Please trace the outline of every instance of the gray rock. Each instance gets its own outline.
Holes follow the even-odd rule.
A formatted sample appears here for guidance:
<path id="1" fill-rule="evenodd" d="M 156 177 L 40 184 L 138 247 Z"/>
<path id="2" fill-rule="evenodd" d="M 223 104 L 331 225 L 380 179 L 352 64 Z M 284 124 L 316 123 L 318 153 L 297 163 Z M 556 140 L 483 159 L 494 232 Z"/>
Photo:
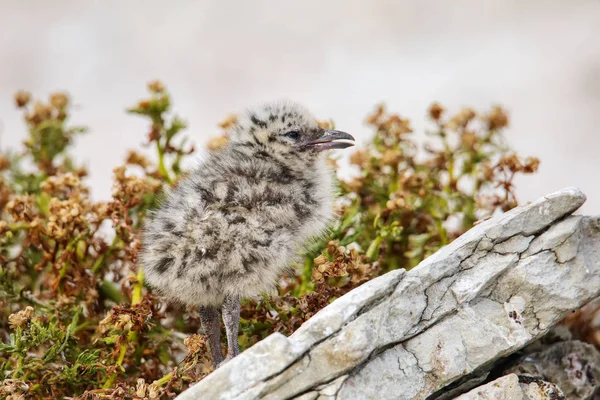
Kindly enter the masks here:
<path id="1" fill-rule="evenodd" d="M 526 399 L 537 400 L 565 400 L 567 398 L 561 389 L 557 385 L 544 380 L 540 378 L 532 378 L 524 376 L 519 376 L 520 386 Z"/>
<path id="2" fill-rule="evenodd" d="M 600 386 L 600 352 L 592 345 L 574 340 L 555 343 L 549 346 L 544 350 L 537 353 L 529 354 L 518 364 L 507 371 L 522 375 L 540 378 L 553 383 L 560 387 L 569 400 L 583 400 L 590 399 L 596 388 Z"/>
<path id="3" fill-rule="evenodd" d="M 495 245 L 493 248 L 494 252 L 502 254 L 508 254 L 522 253 L 529 249 L 530 243 L 534 237 L 533 235 L 529 236 L 517 235 L 505 241 Z"/>
<path id="4" fill-rule="evenodd" d="M 472 390 L 455 398 L 455 400 L 558 400 L 565 399 L 564 395 L 556 385 L 544 381 L 540 379 L 524 379 L 514 374 L 509 374 Z"/>
<path id="5" fill-rule="evenodd" d="M 483 385 L 455 398 L 455 400 L 522 400 L 526 399 L 520 386 L 517 375 L 513 374 L 509 374 L 489 383 Z"/>
<path id="6" fill-rule="evenodd" d="M 569 216 L 562 221 L 554 225 L 547 231 L 535 238 L 527 250 L 521 255 L 525 257 L 547 250 L 559 247 L 562 244 L 573 234 L 575 226 L 579 223 L 582 217 L 580 216 Z"/>
<path id="7" fill-rule="evenodd" d="M 288 338 L 274 334 L 243 353 L 182 394 L 180 399 L 291 399 L 424 399 L 479 367 L 518 350 L 541 336 L 567 313 L 600 295 L 600 231 L 597 220 L 585 217 L 566 218 L 586 200 L 579 190 L 568 188 L 481 223 L 409 271 L 393 271 L 369 282 L 340 298 L 314 316 Z"/>

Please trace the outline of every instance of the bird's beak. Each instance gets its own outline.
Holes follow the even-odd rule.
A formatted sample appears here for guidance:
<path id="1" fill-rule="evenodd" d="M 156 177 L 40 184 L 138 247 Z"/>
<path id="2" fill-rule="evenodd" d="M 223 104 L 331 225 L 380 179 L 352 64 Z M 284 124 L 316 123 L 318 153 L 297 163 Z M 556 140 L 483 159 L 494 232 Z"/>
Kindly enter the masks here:
<path id="1" fill-rule="evenodd" d="M 315 140 L 306 143 L 306 146 L 313 149 L 317 151 L 321 151 L 333 149 L 341 149 L 349 147 L 354 145 L 353 141 L 355 140 L 354 137 L 347 133 L 341 131 L 335 130 L 323 130 L 321 136 Z"/>

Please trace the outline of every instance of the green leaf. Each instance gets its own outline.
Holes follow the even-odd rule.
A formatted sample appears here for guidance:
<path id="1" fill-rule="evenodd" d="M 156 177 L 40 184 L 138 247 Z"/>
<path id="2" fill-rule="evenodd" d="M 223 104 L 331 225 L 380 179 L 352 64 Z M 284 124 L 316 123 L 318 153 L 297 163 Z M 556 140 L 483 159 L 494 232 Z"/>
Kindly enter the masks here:
<path id="1" fill-rule="evenodd" d="M 381 236 L 377 236 L 371 243 L 366 253 L 367 258 L 371 260 L 374 260 L 378 259 L 379 255 L 380 246 L 383 239 L 383 237 Z"/>

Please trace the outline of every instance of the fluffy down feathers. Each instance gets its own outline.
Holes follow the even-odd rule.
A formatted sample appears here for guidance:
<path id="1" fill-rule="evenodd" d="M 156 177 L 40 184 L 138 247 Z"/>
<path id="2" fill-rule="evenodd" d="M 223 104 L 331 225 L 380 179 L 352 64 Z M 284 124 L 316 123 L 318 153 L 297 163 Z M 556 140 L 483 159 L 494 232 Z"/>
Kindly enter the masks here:
<path id="1" fill-rule="evenodd" d="M 162 294 L 185 304 L 205 306 L 220 306 L 225 296 L 250 297 L 272 289 L 276 285 L 278 276 L 294 260 L 299 249 L 308 239 L 325 231 L 332 217 L 332 199 L 333 195 L 332 174 L 320 152 L 308 149 L 306 144 L 323 133 L 313 116 L 300 106 L 292 103 L 274 103 L 248 112 L 235 128 L 229 143 L 225 148 L 210 153 L 193 172 L 168 194 L 166 199 L 148 220 L 143 239 L 143 249 L 140 260 L 148 282 Z"/>

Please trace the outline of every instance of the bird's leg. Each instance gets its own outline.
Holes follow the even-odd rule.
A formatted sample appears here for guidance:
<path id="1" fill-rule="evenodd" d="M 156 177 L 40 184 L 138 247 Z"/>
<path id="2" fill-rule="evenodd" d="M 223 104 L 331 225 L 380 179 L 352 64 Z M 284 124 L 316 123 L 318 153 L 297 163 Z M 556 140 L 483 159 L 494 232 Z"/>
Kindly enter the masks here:
<path id="1" fill-rule="evenodd" d="M 239 354 L 239 349 L 238 336 L 240 316 L 240 298 L 236 296 L 226 296 L 222 308 L 223 321 L 225 326 L 228 345 L 228 354 L 224 361 L 228 361 Z"/>
<path id="2" fill-rule="evenodd" d="M 223 360 L 220 342 L 220 315 L 218 309 L 213 307 L 200 307 L 199 313 L 203 329 L 208 338 L 212 359 L 213 367 L 216 368 Z"/>

